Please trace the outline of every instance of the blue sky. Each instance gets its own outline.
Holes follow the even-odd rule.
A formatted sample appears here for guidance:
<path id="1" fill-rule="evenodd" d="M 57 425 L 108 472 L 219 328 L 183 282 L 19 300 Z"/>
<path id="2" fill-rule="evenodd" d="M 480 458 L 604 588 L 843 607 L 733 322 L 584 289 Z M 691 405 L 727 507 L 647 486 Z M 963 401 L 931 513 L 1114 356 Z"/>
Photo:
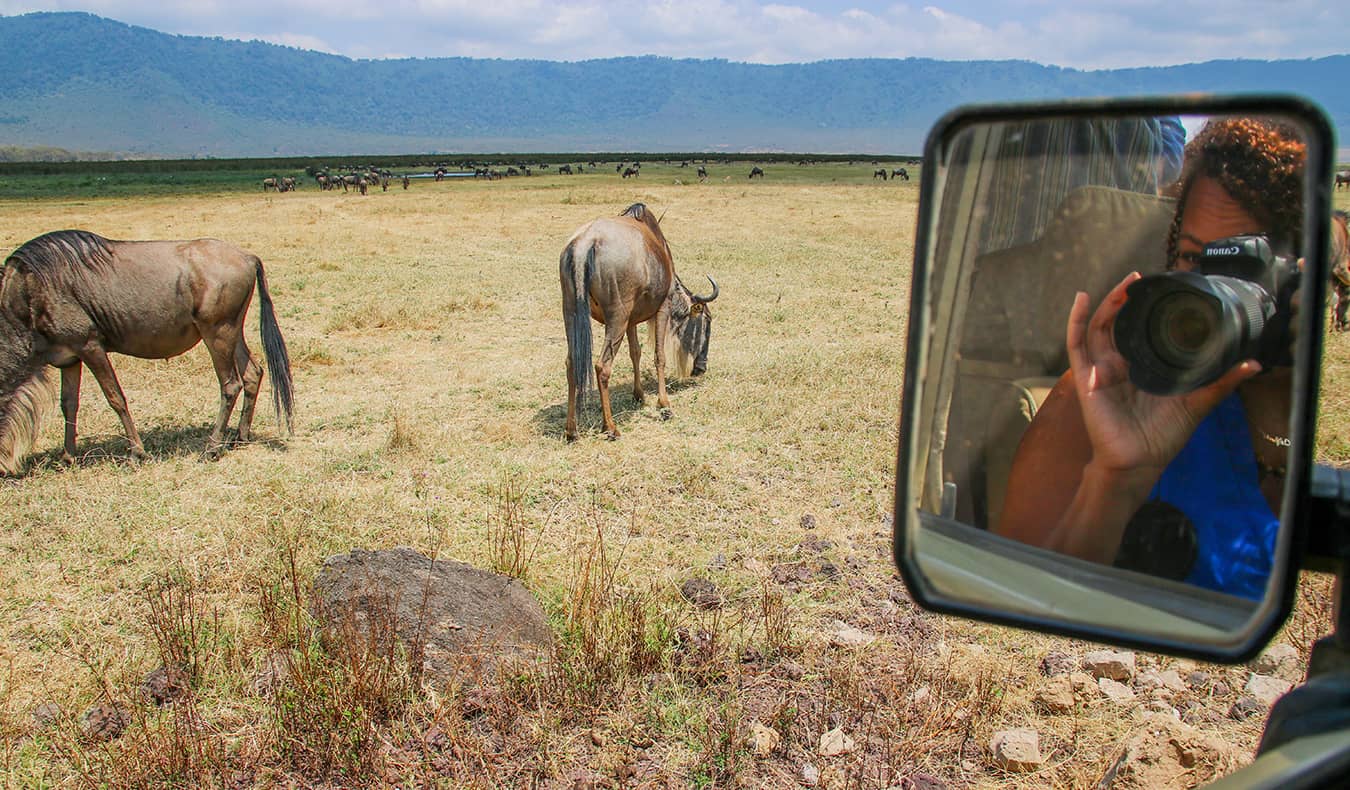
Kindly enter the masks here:
<path id="1" fill-rule="evenodd" d="M 1350 3 L 1321 0 L 1205 0 L 1120 0 L 1106 4 L 1077 0 L 941 0 L 932 4 L 857 0 L 785 0 L 779 3 L 749 0 L 192 0 L 0 0 L 0 15 L 38 11 L 82 11 L 171 33 L 260 40 L 359 58 L 454 56 L 570 60 L 643 54 L 767 63 L 804 62 L 847 57 L 928 57 L 944 59 L 1018 59 L 1085 69 L 1165 65 L 1237 57 L 1264 59 L 1305 58 L 1350 52 Z"/>

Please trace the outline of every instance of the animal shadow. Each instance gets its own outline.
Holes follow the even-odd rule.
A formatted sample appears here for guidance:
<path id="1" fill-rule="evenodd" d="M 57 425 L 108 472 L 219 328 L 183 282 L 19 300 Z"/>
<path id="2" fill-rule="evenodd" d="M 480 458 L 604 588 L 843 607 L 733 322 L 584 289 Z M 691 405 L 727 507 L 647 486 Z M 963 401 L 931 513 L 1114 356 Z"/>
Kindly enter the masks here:
<path id="1" fill-rule="evenodd" d="M 143 463 L 182 457 L 202 457 L 212 428 L 210 424 L 153 427 L 140 433 L 148 457 Z M 126 437 L 120 434 L 108 434 L 76 441 L 75 465 L 82 467 L 91 467 L 106 464 L 134 464 Z M 226 443 L 222 456 L 246 445 L 259 445 L 275 451 L 283 451 L 287 445 L 281 439 L 257 436 L 244 444 L 238 441 L 236 429 L 226 431 Z M 62 469 L 61 455 L 62 447 L 58 445 L 45 452 L 32 455 L 27 468 L 27 474 L 43 468 Z"/>
<path id="2" fill-rule="evenodd" d="M 611 405 L 615 422 L 621 432 L 636 419 L 663 421 L 672 416 L 656 407 L 657 391 L 655 375 L 645 375 L 643 379 L 644 401 L 641 405 L 633 399 L 631 387 L 623 384 L 616 387 L 611 384 Z M 562 437 L 566 422 L 567 406 L 564 402 L 551 405 L 536 411 L 531 421 L 533 428 L 537 435 Z M 577 416 L 578 433 L 583 437 L 589 435 L 599 435 L 603 433 L 603 420 L 598 393 L 592 392 L 583 401 Z M 693 377 L 667 380 L 667 392 L 671 395 L 696 386 L 698 382 Z M 672 410 L 679 409 L 676 401 L 672 406 Z"/>

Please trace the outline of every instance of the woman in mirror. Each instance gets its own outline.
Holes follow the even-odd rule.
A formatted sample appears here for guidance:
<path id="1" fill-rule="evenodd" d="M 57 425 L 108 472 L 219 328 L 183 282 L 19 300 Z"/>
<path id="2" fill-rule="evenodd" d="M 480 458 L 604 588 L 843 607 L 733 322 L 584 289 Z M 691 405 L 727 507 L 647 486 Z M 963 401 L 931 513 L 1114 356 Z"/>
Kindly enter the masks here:
<path id="1" fill-rule="evenodd" d="M 1178 394 L 1153 394 L 1137 387 L 1114 338 L 1115 321 L 1127 301 L 1127 288 L 1142 277 L 1133 271 L 1093 311 L 1084 292 L 1076 296 L 1069 316 L 1066 343 L 1070 365 L 1036 414 L 1014 457 L 999 533 L 1021 541 L 1101 563 L 1114 564 L 1257 600 L 1263 595 L 1273 559 L 1288 440 L 1291 367 L 1243 359 L 1206 385 Z M 1301 231 L 1306 149 L 1296 128 L 1268 119 L 1228 118 L 1212 120 L 1186 147 L 1182 173 L 1172 191 L 1178 202 L 1168 241 L 1169 269 L 1195 271 L 1207 243 L 1236 236 L 1262 236 L 1276 253 L 1296 254 Z"/>

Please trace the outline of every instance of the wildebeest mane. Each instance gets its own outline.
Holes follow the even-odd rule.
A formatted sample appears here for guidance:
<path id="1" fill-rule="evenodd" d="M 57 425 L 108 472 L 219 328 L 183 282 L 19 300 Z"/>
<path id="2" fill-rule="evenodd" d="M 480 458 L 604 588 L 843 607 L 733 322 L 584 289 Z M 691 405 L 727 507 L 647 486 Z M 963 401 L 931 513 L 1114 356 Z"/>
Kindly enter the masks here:
<path id="1" fill-rule="evenodd" d="M 47 233 L 30 240 L 11 253 L 6 263 L 35 276 L 46 285 L 51 286 L 58 282 L 63 275 L 105 271 L 112 266 L 112 255 L 109 240 L 91 232 L 80 230 L 61 230 Z"/>
<path id="2" fill-rule="evenodd" d="M 645 221 L 647 209 L 644 203 L 640 202 L 636 202 L 621 212 L 620 216 L 628 216 L 640 221 Z"/>

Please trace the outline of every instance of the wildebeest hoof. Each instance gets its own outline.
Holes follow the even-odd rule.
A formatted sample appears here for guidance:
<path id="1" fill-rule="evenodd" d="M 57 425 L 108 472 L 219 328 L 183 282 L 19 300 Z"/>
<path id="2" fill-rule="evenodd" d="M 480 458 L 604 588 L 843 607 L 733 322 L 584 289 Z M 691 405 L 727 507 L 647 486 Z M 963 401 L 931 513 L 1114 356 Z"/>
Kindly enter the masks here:
<path id="1" fill-rule="evenodd" d="M 659 410 L 660 419 L 663 421 L 668 421 L 673 415 L 673 411 L 669 408 L 663 408 Z"/>
<path id="2" fill-rule="evenodd" d="M 610 441 L 617 441 L 620 437 L 620 432 L 616 429 L 612 431 L 606 432 L 606 438 Z"/>
<path id="3" fill-rule="evenodd" d="M 218 461 L 222 453 L 222 448 L 219 444 L 215 446 L 206 448 L 203 452 L 202 456 L 202 460 L 207 461 Z"/>
<path id="4" fill-rule="evenodd" d="M 565 441 L 568 443 L 572 443 L 576 442 L 578 438 L 578 434 L 565 434 Z"/>
<path id="5" fill-rule="evenodd" d="M 74 456 L 66 452 L 62 452 L 59 459 L 60 465 L 67 467 L 72 467 L 76 464 L 76 460 Z"/>

